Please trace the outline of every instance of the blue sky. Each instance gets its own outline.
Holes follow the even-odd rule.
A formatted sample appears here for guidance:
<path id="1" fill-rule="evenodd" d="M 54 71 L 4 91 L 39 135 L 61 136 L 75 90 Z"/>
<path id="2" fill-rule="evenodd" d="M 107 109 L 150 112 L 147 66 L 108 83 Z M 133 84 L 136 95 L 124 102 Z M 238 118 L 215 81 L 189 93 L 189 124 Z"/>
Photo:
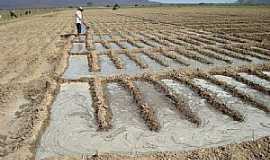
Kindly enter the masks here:
<path id="1" fill-rule="evenodd" d="M 166 3 L 202 3 L 200 2 L 209 3 L 231 3 L 237 1 L 235 0 L 152 0 L 150 1 L 154 1 Z"/>

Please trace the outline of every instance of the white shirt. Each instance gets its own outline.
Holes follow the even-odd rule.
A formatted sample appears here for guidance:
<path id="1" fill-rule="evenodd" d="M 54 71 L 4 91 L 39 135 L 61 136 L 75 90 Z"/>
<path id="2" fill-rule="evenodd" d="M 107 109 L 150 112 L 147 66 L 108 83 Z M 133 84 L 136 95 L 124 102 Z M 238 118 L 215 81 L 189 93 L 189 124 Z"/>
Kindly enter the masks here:
<path id="1" fill-rule="evenodd" d="M 78 10 L 77 9 L 75 16 L 75 23 L 80 23 L 81 25 L 82 21 L 82 12 Z"/>

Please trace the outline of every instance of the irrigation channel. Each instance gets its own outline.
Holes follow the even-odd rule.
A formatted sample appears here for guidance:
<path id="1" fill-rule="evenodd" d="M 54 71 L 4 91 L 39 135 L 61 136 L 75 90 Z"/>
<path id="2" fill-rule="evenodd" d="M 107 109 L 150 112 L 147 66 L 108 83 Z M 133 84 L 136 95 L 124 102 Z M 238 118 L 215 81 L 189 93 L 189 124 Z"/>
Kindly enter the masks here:
<path id="1" fill-rule="evenodd" d="M 135 36 L 140 37 L 135 40 L 124 38 L 125 34 L 120 35 L 116 31 L 109 34 L 98 34 L 94 32 L 87 32 L 79 37 L 74 37 L 69 54 L 68 67 L 58 83 L 62 86 L 51 107 L 49 124 L 42 136 L 39 143 L 36 156 L 36 160 L 59 155 L 77 155 L 101 153 L 138 154 L 160 151 L 169 151 L 190 150 L 203 147 L 210 147 L 256 139 L 263 136 L 269 136 L 270 130 L 270 67 L 264 63 L 269 63 L 270 55 L 252 51 L 246 49 L 247 56 L 243 55 L 242 49 L 219 45 L 205 44 L 204 48 L 198 49 L 195 44 L 191 50 L 180 47 L 172 47 L 180 43 L 187 43 L 191 41 L 174 41 L 168 38 L 167 43 L 159 41 L 148 33 L 138 32 Z M 233 66 L 246 65 L 239 70 Z M 254 64 L 253 68 L 248 66 Z M 114 37 L 119 37 L 116 41 Z"/>

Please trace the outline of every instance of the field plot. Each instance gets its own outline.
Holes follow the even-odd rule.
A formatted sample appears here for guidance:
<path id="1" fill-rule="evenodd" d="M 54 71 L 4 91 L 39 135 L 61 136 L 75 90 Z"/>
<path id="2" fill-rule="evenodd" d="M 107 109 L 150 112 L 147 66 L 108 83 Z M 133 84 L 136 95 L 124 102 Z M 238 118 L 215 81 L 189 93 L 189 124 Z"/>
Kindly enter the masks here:
<path id="1" fill-rule="evenodd" d="M 100 153 L 136 155 L 170 151 L 171 152 L 185 151 L 203 148 L 214 147 L 247 141 L 269 136 L 270 130 L 270 48 L 255 37 L 242 35 L 246 34 L 237 23 L 245 23 L 245 17 L 250 15 L 232 9 L 232 13 L 238 16 L 227 15 L 230 21 L 221 19 L 230 9 L 223 9 L 219 12 L 221 16 L 209 20 L 210 14 L 199 10 L 194 14 L 194 10 L 182 12 L 175 8 L 169 10 L 165 8 L 159 9 L 149 8 L 151 9 L 124 9 L 116 12 L 108 10 L 85 11 L 90 29 L 80 37 L 74 37 L 69 53 L 69 63 L 65 72 L 58 80 L 60 89 L 52 105 L 50 123 L 40 139 L 36 155 L 36 160 L 62 155 L 67 156 L 92 155 Z M 265 30 L 256 29 L 257 33 L 269 32 L 270 14 L 269 8 L 262 8 L 260 20 L 249 18 L 251 24 L 264 25 Z M 225 23 L 240 29 L 227 31 Z M 184 14 L 190 14 L 191 18 L 180 18 Z M 270 157 L 263 152 L 262 158 Z M 245 157 L 257 156 L 246 153 Z M 251 31 L 257 27 L 250 25 Z M 218 156 L 210 153 L 208 157 Z M 200 19 L 206 15 L 207 19 Z M 212 13 L 217 14 L 218 10 Z"/>

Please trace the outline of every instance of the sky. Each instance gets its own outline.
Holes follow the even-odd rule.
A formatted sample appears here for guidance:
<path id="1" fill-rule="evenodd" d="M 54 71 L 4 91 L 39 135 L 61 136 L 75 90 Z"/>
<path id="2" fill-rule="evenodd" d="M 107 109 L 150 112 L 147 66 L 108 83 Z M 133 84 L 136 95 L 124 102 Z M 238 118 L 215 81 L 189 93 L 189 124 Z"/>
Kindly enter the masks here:
<path id="1" fill-rule="evenodd" d="M 150 1 L 154 1 L 166 3 L 231 3 L 237 1 L 235 0 L 152 0 Z"/>

